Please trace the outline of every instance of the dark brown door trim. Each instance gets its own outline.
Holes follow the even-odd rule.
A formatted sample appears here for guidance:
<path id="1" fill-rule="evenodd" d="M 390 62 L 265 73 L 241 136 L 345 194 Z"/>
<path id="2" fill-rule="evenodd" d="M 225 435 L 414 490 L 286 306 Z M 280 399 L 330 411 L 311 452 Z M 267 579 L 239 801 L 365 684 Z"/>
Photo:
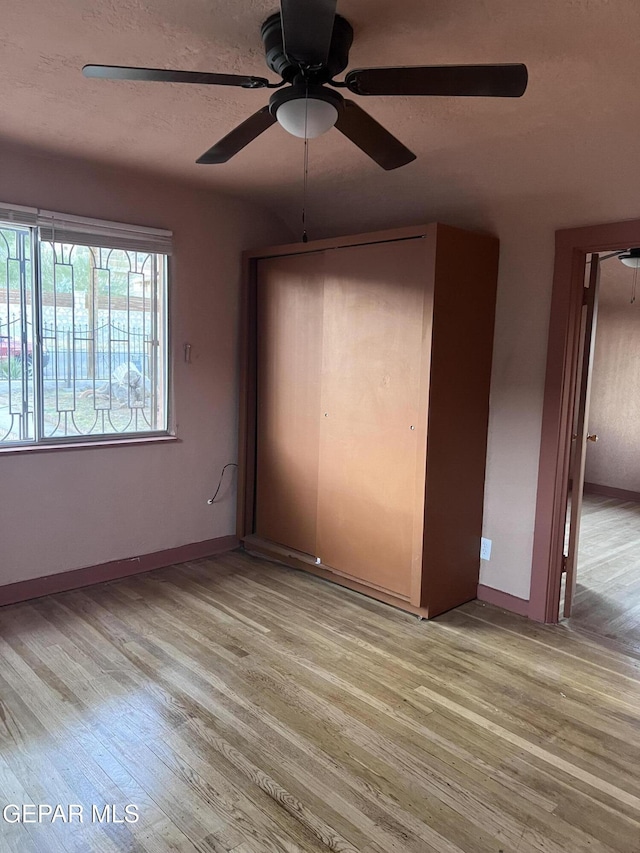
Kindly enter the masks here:
<path id="1" fill-rule="evenodd" d="M 580 344 L 580 360 L 579 381 L 576 391 L 576 416 L 572 439 L 574 443 L 570 475 L 571 487 L 571 506 L 568 542 L 564 564 L 566 575 L 564 602 L 564 617 L 570 616 L 576 589 L 578 559 L 588 436 L 589 415 L 593 361 L 595 353 L 595 338 L 597 326 L 600 262 L 598 254 L 591 254 L 589 263 L 588 286 L 583 287 L 584 329 Z"/>
<path id="2" fill-rule="evenodd" d="M 533 553 L 529 616 L 537 621 L 558 622 L 563 549 L 571 441 L 579 356 L 580 324 L 586 258 L 590 253 L 603 253 L 640 245 L 640 219 L 622 222 L 556 231 L 556 249 L 548 345 Z"/>

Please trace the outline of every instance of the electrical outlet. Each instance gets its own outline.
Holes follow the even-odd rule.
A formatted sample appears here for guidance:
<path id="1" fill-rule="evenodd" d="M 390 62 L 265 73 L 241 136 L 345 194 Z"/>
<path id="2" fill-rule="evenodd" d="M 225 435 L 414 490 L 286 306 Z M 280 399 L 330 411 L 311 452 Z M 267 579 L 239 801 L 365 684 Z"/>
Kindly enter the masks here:
<path id="1" fill-rule="evenodd" d="M 489 561 L 491 557 L 492 540 L 482 537 L 481 540 L 480 557 L 484 560 Z"/>

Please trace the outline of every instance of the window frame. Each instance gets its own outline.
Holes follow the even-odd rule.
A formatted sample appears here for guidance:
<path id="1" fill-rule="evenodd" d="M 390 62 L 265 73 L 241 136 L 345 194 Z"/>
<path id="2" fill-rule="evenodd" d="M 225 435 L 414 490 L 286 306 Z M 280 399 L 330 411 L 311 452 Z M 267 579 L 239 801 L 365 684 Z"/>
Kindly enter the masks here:
<path id="1" fill-rule="evenodd" d="M 32 366 L 31 391 L 33 395 L 32 438 L 6 441 L 0 441 L 0 454 L 111 446 L 127 446 L 177 440 L 175 428 L 173 384 L 172 328 L 172 231 L 77 216 L 0 203 L 0 225 L 30 232 L 30 279 L 20 286 L 31 288 L 31 318 L 21 318 L 21 326 L 31 321 L 33 329 L 31 338 Z M 43 228 L 52 229 L 54 225 L 66 235 L 74 229 L 86 239 L 87 234 L 95 235 L 95 248 L 154 254 L 162 260 L 162 284 L 160 313 L 162 325 L 159 337 L 165 343 L 158 351 L 158 371 L 161 375 L 159 388 L 164 398 L 163 425 L 161 429 L 54 436 L 45 435 L 43 336 L 43 295 L 41 269 L 41 244 L 52 240 L 42 237 Z M 53 242 L 69 245 L 84 245 L 65 239 L 60 240 L 54 236 Z M 120 236 L 130 244 L 117 246 Z M 108 246 L 100 245 L 101 233 Z M 135 248 L 138 240 L 145 248 Z M 25 350 L 27 345 L 25 338 L 22 343 Z"/>

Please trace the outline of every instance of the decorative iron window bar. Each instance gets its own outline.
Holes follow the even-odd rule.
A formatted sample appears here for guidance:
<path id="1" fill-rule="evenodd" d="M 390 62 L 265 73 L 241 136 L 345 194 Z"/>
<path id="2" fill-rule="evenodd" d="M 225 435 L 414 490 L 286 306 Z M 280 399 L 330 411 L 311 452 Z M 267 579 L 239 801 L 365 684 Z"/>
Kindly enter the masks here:
<path id="1" fill-rule="evenodd" d="M 167 310 L 169 233 L 29 211 L 17 208 L 12 222 L 0 204 L 0 446 L 110 439 L 168 433 L 168 325 Z"/>

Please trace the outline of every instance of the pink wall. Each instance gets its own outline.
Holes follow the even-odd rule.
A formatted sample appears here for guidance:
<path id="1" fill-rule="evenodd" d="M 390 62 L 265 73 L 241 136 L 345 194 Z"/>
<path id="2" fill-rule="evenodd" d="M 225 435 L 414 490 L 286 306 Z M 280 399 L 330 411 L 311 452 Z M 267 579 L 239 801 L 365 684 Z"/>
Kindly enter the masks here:
<path id="1" fill-rule="evenodd" d="M 174 402 L 179 442 L 131 447 L 99 448 L 42 453 L 0 454 L 0 585 L 197 542 L 234 533 L 235 480 L 221 491 L 222 500 L 212 508 L 205 503 L 216 485 L 222 464 L 236 460 L 237 396 L 237 337 L 241 249 L 285 240 L 291 236 L 281 222 L 258 207 L 207 191 L 144 175 L 7 148 L 0 152 L 0 201 L 174 230 L 171 333 L 174 370 Z M 182 359 L 183 342 L 192 343 L 192 363 L 188 366 Z"/>
<path id="2" fill-rule="evenodd" d="M 589 422 L 589 431 L 598 435 L 598 443 L 588 443 L 587 455 L 586 482 L 640 493 L 640 285 L 635 304 L 630 302 L 635 272 L 613 258 L 602 263 L 599 306 Z"/>

